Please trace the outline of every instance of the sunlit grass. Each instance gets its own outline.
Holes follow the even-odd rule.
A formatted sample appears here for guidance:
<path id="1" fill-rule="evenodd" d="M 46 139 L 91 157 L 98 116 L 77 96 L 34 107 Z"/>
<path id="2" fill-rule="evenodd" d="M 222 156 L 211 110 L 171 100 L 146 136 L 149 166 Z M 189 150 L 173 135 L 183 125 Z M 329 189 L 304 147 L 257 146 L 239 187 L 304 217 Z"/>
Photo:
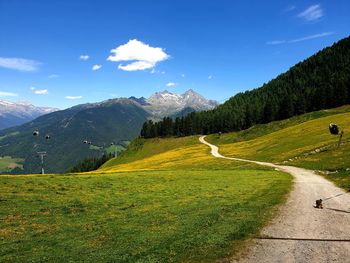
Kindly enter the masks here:
<path id="1" fill-rule="evenodd" d="M 229 143 L 219 144 L 222 155 L 231 156 L 256 160 L 281 162 L 302 154 L 327 145 L 336 145 L 339 137 L 330 135 L 328 128 L 329 123 L 334 122 L 344 128 L 345 130 L 350 129 L 350 113 L 342 113 L 344 114 L 339 114 L 312 120 L 273 132 L 254 139 L 235 143 Z M 344 142 L 350 139 L 350 133 L 345 133 L 343 138 Z M 232 134 L 233 138 L 236 134 Z"/>
<path id="2" fill-rule="evenodd" d="M 180 262 L 186 261 L 199 262 L 211 262 L 216 259 L 226 257 L 242 247 L 242 242 L 259 230 L 271 216 L 277 204 L 281 203 L 292 185 L 290 176 L 281 172 L 251 169 L 245 170 L 211 170 L 191 171 L 187 170 L 165 171 L 151 171 L 102 175 L 48 176 L 0 176 L 1 195 L 0 206 L 0 262 L 50 261 L 63 262 Z"/>
<path id="3" fill-rule="evenodd" d="M 245 163 L 216 158 L 211 155 L 208 147 L 196 141 L 196 144 L 189 146 L 176 148 L 172 150 L 166 151 L 140 159 L 124 163 L 123 157 L 119 160 L 120 164 L 116 164 L 116 160 L 106 164 L 100 169 L 92 173 L 127 172 L 145 170 L 167 170 L 190 169 L 194 170 L 231 169 L 236 169 L 244 167 L 251 166 Z M 152 142 L 147 141 L 146 144 L 152 144 Z"/>
<path id="4" fill-rule="evenodd" d="M 282 203 L 291 187 L 292 179 L 290 175 L 259 166 L 212 157 L 208 146 L 199 143 L 198 136 L 180 138 L 136 139 L 122 155 L 106 163 L 100 170 L 88 174 L 34 176 L 0 176 L 0 183 L 2 194 L 0 200 L 0 262 L 42 261 L 127 262 L 211 262 L 235 254 L 249 237 L 256 235 L 272 216 L 278 204 Z M 350 126 L 350 114 L 344 106 L 342 109 L 324 111 L 255 127 L 242 132 L 208 136 L 208 140 L 219 145 L 222 155 L 289 164 L 313 169 L 339 171 L 326 176 L 345 188 L 349 184 L 350 150 L 350 137 L 347 131 Z M 335 122 L 346 131 L 340 149 L 336 148 L 337 137 L 329 134 L 328 123 Z M 310 155 L 316 149 L 323 150 Z"/>
<path id="5" fill-rule="evenodd" d="M 193 137 L 144 140 L 138 139 L 119 157 L 110 161 L 99 170 L 89 174 L 63 175 L 0 177 L 0 186 L 3 194 L 0 201 L 0 261 L 19 262 L 28 261 L 85 262 L 207 262 L 227 257 L 240 250 L 247 239 L 258 233 L 261 228 L 272 216 L 278 204 L 282 203 L 291 187 L 292 179 L 288 174 L 244 163 L 221 159 L 211 156 L 209 148 L 198 141 L 198 135 Z"/>
<path id="6" fill-rule="evenodd" d="M 291 119 L 259 126 L 242 132 L 224 134 L 220 136 L 216 134 L 208 136 L 208 141 L 218 145 L 220 148 L 220 153 L 226 156 L 242 158 L 261 161 L 266 161 L 297 166 L 315 170 L 332 171 L 339 171 L 339 180 L 337 173 L 326 176 L 342 187 L 346 188 L 350 188 L 350 117 L 349 106 L 345 106 L 340 108 L 328 110 L 297 117 Z M 337 145 L 339 137 L 330 134 L 328 128 L 329 123 L 337 123 L 345 132 L 342 140 L 342 144 L 338 149 Z M 298 119 L 304 121 L 298 124 L 294 123 Z M 273 127 L 274 132 L 269 132 L 270 127 Z M 308 119 L 311 117 L 316 119 Z"/>

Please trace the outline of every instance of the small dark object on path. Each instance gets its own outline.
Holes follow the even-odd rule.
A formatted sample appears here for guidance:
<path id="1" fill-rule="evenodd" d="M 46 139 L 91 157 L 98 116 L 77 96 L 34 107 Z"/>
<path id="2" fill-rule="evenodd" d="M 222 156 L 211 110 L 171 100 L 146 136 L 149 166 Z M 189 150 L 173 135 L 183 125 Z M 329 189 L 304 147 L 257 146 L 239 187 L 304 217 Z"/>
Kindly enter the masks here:
<path id="1" fill-rule="evenodd" d="M 317 201 L 316 199 L 316 204 L 315 208 L 323 209 L 322 200 L 323 199 L 318 199 Z"/>

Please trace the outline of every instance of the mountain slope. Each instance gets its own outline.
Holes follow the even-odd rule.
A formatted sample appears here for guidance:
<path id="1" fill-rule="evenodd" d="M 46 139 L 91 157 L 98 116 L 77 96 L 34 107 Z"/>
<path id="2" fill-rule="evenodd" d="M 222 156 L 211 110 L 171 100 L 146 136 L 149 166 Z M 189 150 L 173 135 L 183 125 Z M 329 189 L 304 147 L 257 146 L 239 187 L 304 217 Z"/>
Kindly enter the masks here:
<path id="1" fill-rule="evenodd" d="M 248 128 L 256 124 L 263 123 L 284 119 L 305 113 L 322 109 L 336 107 L 350 103 L 350 37 L 341 40 L 330 47 L 324 49 L 307 59 L 297 64 L 285 72 L 261 87 L 253 90 L 238 94 L 231 98 L 223 104 L 212 110 L 195 114 L 189 114 L 180 122 L 185 124 L 183 128 L 182 134 L 186 135 L 201 134 L 208 134 L 218 132 L 222 132 L 237 131 Z M 161 123 L 157 123 L 150 127 L 144 127 L 150 130 L 155 130 L 154 134 L 148 134 L 151 137 L 161 134 L 165 136 L 176 135 L 175 122 L 171 128 L 167 127 L 167 132 L 156 130 L 166 126 Z"/>
<path id="2" fill-rule="evenodd" d="M 47 151 L 47 156 L 45 159 L 46 172 L 63 172 L 83 158 L 102 155 L 105 147 L 107 147 L 112 143 L 117 143 L 122 140 L 130 140 L 137 136 L 143 122 L 148 118 L 149 114 L 138 105 L 127 99 L 119 99 L 98 104 L 87 104 L 74 107 L 67 110 L 55 112 L 42 116 L 31 122 L 15 128 L 4 130 L 0 135 L 0 148 L 2 154 L 25 159 L 24 170 L 27 173 L 40 171 L 39 159 L 37 157 L 36 152 L 41 151 Z M 33 136 L 33 130 L 40 130 L 40 136 Z M 44 138 L 47 133 L 52 138 L 48 140 Z M 91 145 L 82 143 L 84 140 L 91 142 Z"/>
<path id="3" fill-rule="evenodd" d="M 220 153 L 226 156 L 278 163 L 301 167 L 314 170 L 318 170 L 340 186 L 346 189 L 350 189 L 350 132 L 350 106 L 345 106 L 339 108 L 310 113 L 286 120 L 256 126 L 247 130 L 219 135 L 215 134 L 207 136 L 208 141 L 220 147 Z M 331 135 L 328 129 L 329 123 L 336 123 L 344 133 L 340 147 L 337 147 L 339 136 Z"/>
<path id="4" fill-rule="evenodd" d="M 350 105 L 341 107 L 308 113 L 288 119 L 254 126 L 248 129 L 237 132 L 210 135 L 206 137 L 207 141 L 218 146 L 222 155 L 232 157 L 296 166 L 314 170 L 319 170 L 341 187 L 350 189 L 350 131 Z M 228 168 L 222 159 L 213 160 L 203 155 L 204 145 L 198 145 L 198 136 L 188 136 L 176 138 L 156 138 L 146 139 L 140 138 L 132 142 L 122 155 L 107 162 L 97 171 L 104 172 L 132 171 L 143 170 L 167 170 L 183 168 L 204 169 L 216 167 L 221 169 L 246 166 L 247 164 L 240 162 L 234 162 Z M 339 136 L 331 135 L 328 129 L 329 123 L 336 123 L 344 132 L 341 147 L 337 147 Z M 216 162 L 216 166 L 212 162 Z"/>
<path id="5" fill-rule="evenodd" d="M 47 151 L 47 155 L 45 159 L 46 172 L 63 172 L 83 159 L 87 157 L 101 156 L 105 151 L 110 151 L 111 142 L 116 146 L 124 141 L 128 141 L 133 139 L 138 136 L 143 123 L 148 119 L 158 119 L 164 115 L 154 115 L 154 109 L 160 109 L 165 104 L 170 105 L 166 112 L 172 112 L 184 115 L 190 112 L 186 106 L 193 105 L 190 111 L 205 109 L 214 104 L 193 91 L 189 91 L 182 95 L 171 94 L 179 99 L 179 104 L 175 105 L 173 100 L 169 98 L 163 91 L 164 98 L 160 101 L 149 99 L 132 97 L 111 99 L 103 102 L 78 105 L 74 107 L 42 116 L 32 121 L 21 126 L 0 131 L 0 144 L 1 156 L 9 156 L 17 158 L 25 159 L 24 166 L 24 172 L 29 173 L 40 171 L 40 164 L 36 152 L 41 151 Z M 40 131 L 40 136 L 36 137 L 31 134 L 36 130 Z M 51 140 L 45 140 L 45 135 L 50 135 Z M 91 142 L 91 144 L 83 144 L 82 141 Z"/>
<path id="6" fill-rule="evenodd" d="M 17 102 L 17 103 L 6 101 L 0 100 L 0 130 L 14 126 L 20 125 L 24 123 L 28 122 L 42 115 L 50 113 L 59 110 L 55 108 L 45 107 L 37 107 L 29 103 L 25 102 Z"/>

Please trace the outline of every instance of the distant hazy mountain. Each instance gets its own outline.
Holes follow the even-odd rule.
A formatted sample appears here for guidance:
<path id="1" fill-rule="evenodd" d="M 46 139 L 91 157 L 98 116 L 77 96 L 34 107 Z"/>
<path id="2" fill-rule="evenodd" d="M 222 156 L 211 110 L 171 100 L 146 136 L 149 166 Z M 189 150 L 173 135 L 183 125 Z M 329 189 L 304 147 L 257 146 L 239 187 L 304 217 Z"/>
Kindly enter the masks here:
<path id="1" fill-rule="evenodd" d="M 17 103 L 6 101 L 0 100 L 0 129 L 4 129 L 10 127 L 20 125 L 27 122 L 32 120 L 42 115 L 53 112 L 58 110 L 58 109 L 46 107 L 37 107 L 27 102 L 15 102 Z"/>
<path id="2" fill-rule="evenodd" d="M 176 115 L 185 109 L 192 109 L 192 111 L 200 111 L 212 109 L 218 105 L 217 101 L 208 100 L 191 89 L 182 94 L 178 94 L 170 92 L 166 90 L 162 92 L 158 92 L 154 94 L 149 98 L 145 101 L 149 104 L 143 107 L 150 112 L 154 117 L 158 117 L 171 116 Z"/>
<path id="3" fill-rule="evenodd" d="M 25 159 L 24 168 L 24 172 L 31 173 L 40 171 L 40 163 L 36 152 L 46 151 L 45 164 L 47 172 L 63 172 L 84 158 L 96 156 L 100 156 L 111 143 L 116 144 L 123 140 L 130 140 L 137 136 L 143 123 L 149 116 L 148 112 L 146 111 L 136 103 L 128 99 L 115 99 L 99 103 L 79 105 L 65 110 L 59 111 L 44 115 L 30 122 L 23 125 L 0 131 L 0 143 L 1 155 L 6 155 Z M 33 136 L 33 131 L 39 131 L 39 136 Z M 45 139 L 46 135 L 50 135 L 50 139 Z"/>
<path id="4" fill-rule="evenodd" d="M 150 118 L 156 119 L 166 116 L 183 116 L 190 112 L 213 108 L 217 103 L 205 99 L 200 95 L 191 90 L 181 95 L 165 91 L 152 95 L 149 99 L 132 97 L 112 99 L 97 103 L 81 104 L 68 109 L 49 113 L 20 126 L 15 127 L 0 131 L 0 154 L 25 159 L 24 168 L 25 173 L 40 172 L 40 164 L 37 151 L 46 151 L 45 164 L 47 172 L 63 172 L 86 157 L 100 156 L 110 145 L 133 139 L 139 135 L 143 123 Z M 32 136 L 35 130 L 39 130 L 39 136 Z M 44 139 L 46 135 L 50 136 L 49 140 Z M 90 144 L 82 143 L 85 141 L 92 143 Z"/>
<path id="5" fill-rule="evenodd" d="M 138 103 L 142 106 L 145 106 L 150 104 L 148 103 L 146 98 L 143 97 L 137 98 L 133 96 L 131 97 L 129 97 L 129 99 L 134 101 Z"/>

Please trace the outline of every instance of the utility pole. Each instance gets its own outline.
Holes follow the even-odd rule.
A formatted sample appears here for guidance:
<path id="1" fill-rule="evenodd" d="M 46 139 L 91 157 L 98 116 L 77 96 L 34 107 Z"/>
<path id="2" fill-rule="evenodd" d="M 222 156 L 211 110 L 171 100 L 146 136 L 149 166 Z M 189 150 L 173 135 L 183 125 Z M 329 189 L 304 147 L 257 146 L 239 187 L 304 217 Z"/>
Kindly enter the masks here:
<path id="1" fill-rule="evenodd" d="M 46 152 L 38 152 L 36 153 L 40 156 L 41 160 L 41 174 L 44 174 L 44 156 L 46 156 Z"/>
<path id="2" fill-rule="evenodd" d="M 344 133 L 343 129 L 340 133 L 337 147 L 338 149 L 340 147 L 342 138 Z"/>

